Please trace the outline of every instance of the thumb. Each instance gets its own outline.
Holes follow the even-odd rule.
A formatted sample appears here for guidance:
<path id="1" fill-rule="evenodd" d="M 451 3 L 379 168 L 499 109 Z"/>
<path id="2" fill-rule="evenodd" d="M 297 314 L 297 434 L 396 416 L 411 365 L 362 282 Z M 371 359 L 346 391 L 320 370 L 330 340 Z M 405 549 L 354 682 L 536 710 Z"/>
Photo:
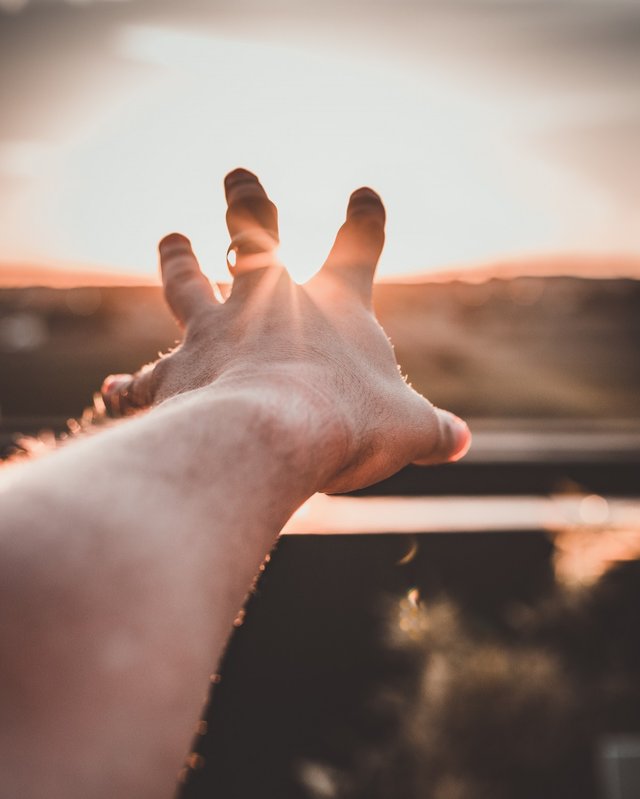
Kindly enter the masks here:
<path id="1" fill-rule="evenodd" d="M 427 404 L 427 414 L 429 418 L 425 420 L 420 438 L 417 442 L 417 453 L 412 462 L 418 465 L 431 465 L 457 461 L 466 455 L 471 445 L 472 436 L 468 426 L 464 421 L 452 413 Z"/>

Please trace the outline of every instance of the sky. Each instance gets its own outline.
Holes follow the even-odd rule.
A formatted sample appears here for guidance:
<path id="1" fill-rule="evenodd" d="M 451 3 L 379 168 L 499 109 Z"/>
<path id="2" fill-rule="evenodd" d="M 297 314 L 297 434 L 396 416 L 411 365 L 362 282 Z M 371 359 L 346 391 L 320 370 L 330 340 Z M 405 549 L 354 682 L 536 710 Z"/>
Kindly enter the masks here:
<path id="1" fill-rule="evenodd" d="M 0 261 L 63 264 L 155 275 L 155 243 L 166 233 L 177 229 L 190 237 L 208 275 L 216 280 L 226 277 L 223 174 L 239 165 L 255 171 L 280 209 L 282 256 L 297 279 L 304 280 L 320 265 L 343 218 L 349 192 L 367 184 L 381 193 L 388 211 L 387 242 L 379 273 L 389 276 L 545 253 L 640 253 L 640 2 L 500 0 L 368 0 L 335 2 L 231 0 L 99 0 L 79 2 L 0 0 Z"/>

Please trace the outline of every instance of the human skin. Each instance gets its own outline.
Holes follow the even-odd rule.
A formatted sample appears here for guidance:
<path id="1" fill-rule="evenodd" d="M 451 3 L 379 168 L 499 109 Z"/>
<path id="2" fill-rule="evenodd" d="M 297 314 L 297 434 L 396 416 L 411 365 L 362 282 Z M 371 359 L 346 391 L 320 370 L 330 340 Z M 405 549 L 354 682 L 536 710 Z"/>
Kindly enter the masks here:
<path id="1" fill-rule="evenodd" d="M 159 244 L 166 299 L 185 331 L 180 348 L 133 376 L 113 376 L 102 386 L 105 403 L 113 414 L 134 416 L 30 463 L 5 468 L 0 475 L 0 605 L 1 651 L 0 782 L 8 795 L 29 798 L 169 797 L 203 703 L 210 673 L 215 669 L 251 583 L 287 519 L 312 493 L 349 491 L 376 482 L 411 462 L 425 464 L 457 460 L 469 447 L 470 435 L 465 423 L 419 396 L 400 376 L 391 346 L 371 310 L 371 283 L 384 238 L 384 209 L 378 196 L 368 188 L 354 192 L 331 254 L 319 272 L 303 287 L 294 283 L 276 257 L 277 213 L 255 175 L 239 169 L 226 176 L 227 222 L 237 255 L 230 297 L 221 303 L 201 272 L 186 237 L 173 233 Z"/>

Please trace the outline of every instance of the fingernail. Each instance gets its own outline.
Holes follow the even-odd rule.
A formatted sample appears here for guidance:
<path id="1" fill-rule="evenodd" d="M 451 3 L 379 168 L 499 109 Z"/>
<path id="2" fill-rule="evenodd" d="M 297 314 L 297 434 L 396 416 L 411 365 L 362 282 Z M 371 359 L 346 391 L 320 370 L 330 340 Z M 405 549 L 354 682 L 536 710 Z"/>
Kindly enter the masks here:
<path id="1" fill-rule="evenodd" d="M 165 254 L 170 250 L 180 251 L 181 250 L 191 251 L 191 242 L 187 237 L 179 233 L 171 233 L 166 236 L 160 241 L 158 246 L 159 250 Z"/>
<path id="2" fill-rule="evenodd" d="M 360 214 L 374 215 L 378 218 L 381 224 L 384 224 L 386 217 L 386 213 L 380 196 L 374 191 L 366 186 L 353 192 L 349 200 L 347 211 L 347 217 L 350 218 Z"/>
<path id="3" fill-rule="evenodd" d="M 239 182 L 250 181 L 258 181 L 257 175 L 243 168 L 236 168 L 226 175 L 224 181 L 226 186 L 232 186 Z"/>
<path id="4" fill-rule="evenodd" d="M 242 195 L 244 192 L 251 192 L 262 191 L 262 188 L 256 175 L 244 169 L 236 169 L 230 173 L 225 177 L 224 184 L 226 198 L 228 203 Z"/>
<path id="5" fill-rule="evenodd" d="M 102 385 L 101 393 L 108 395 L 118 392 L 128 384 L 131 379 L 125 375 L 112 375 L 105 379 Z"/>
<path id="6" fill-rule="evenodd" d="M 453 451 L 449 461 L 458 461 L 467 454 L 471 446 L 472 440 L 472 436 L 469 427 L 464 421 L 454 414 L 449 412 L 452 423 L 451 429 L 453 438 Z"/>
<path id="7" fill-rule="evenodd" d="M 364 199 L 369 199 L 379 201 L 381 201 L 381 199 L 377 192 L 372 189 L 368 187 L 361 187 L 353 192 L 351 196 L 351 200 Z"/>

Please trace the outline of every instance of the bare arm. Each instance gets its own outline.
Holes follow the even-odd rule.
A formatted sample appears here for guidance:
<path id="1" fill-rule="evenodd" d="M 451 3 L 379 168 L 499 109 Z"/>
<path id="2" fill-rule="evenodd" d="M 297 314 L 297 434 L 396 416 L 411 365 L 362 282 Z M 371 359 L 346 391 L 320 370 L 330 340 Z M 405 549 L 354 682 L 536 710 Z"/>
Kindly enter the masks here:
<path id="1" fill-rule="evenodd" d="M 411 461 L 425 463 L 456 459 L 469 444 L 467 427 L 414 393 L 400 378 L 390 346 L 370 310 L 370 284 L 383 239 L 384 211 L 376 194 L 363 190 L 352 197 L 347 218 L 325 267 L 305 287 L 295 285 L 275 259 L 268 240 L 277 238 L 276 212 L 255 177 L 241 170 L 228 176 L 229 228 L 239 245 L 233 292 L 227 303 L 218 303 L 198 267 L 187 240 L 174 234 L 160 245 L 166 296 L 186 330 L 182 348 L 136 376 L 113 379 L 104 390 L 109 406 L 121 410 L 157 404 L 151 411 L 37 461 L 5 470 L 0 482 L 0 611 L 2 665 L 0 739 L 3 755 L 0 779 L 11 795 L 26 797 L 169 797 L 207 689 L 207 678 L 220 658 L 234 620 L 261 562 L 292 512 L 316 491 L 345 491 L 377 481 Z"/>

